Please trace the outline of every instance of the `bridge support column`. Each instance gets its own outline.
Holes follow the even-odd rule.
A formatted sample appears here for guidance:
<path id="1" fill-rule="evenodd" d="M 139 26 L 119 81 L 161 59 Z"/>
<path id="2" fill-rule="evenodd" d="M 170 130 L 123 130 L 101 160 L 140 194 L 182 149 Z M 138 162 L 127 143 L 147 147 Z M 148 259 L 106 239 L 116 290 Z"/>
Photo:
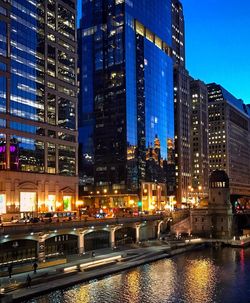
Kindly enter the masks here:
<path id="1" fill-rule="evenodd" d="M 158 223 L 157 234 L 157 239 L 159 240 L 160 239 L 161 227 L 161 226 L 164 222 L 165 221 L 161 221 Z"/>
<path id="2" fill-rule="evenodd" d="M 84 232 L 79 232 L 78 235 L 78 252 L 79 254 L 83 254 L 85 252 L 84 243 Z"/>
<path id="3" fill-rule="evenodd" d="M 140 241 L 140 229 L 141 225 L 139 224 L 137 224 L 136 227 L 136 243 L 138 244 Z"/>
<path id="4" fill-rule="evenodd" d="M 110 229 L 110 236 L 109 240 L 110 244 L 110 248 L 113 249 L 115 246 L 115 233 L 116 227 L 115 229 L 114 227 Z"/>
<path id="5" fill-rule="evenodd" d="M 38 239 L 37 246 L 37 256 L 38 262 L 45 262 L 45 243 L 46 235 L 40 234 Z"/>

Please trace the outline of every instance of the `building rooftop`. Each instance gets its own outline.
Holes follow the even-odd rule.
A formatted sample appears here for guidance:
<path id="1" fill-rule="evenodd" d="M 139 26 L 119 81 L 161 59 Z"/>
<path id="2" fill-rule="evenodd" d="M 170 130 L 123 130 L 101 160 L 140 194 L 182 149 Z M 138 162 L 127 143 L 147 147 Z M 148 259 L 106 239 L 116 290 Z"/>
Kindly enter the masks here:
<path id="1" fill-rule="evenodd" d="M 213 187 L 224 187 L 228 188 L 229 186 L 229 178 L 227 174 L 224 170 L 216 170 L 212 172 L 209 179 L 210 184 L 210 188 Z"/>
<path id="2" fill-rule="evenodd" d="M 238 99 L 234 96 L 228 91 L 225 88 L 218 84 L 214 83 L 211 83 L 207 85 L 208 91 L 209 102 L 214 101 L 218 101 L 225 100 L 232 105 L 241 111 L 245 114 L 247 114 L 250 118 L 250 104 L 246 105 L 242 99 Z"/>

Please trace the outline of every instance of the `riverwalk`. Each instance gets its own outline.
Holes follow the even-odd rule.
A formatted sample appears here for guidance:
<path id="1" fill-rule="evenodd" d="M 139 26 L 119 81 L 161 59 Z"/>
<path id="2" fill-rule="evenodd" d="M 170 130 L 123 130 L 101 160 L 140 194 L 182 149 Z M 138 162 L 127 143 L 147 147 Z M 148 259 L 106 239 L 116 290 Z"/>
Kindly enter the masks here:
<path id="1" fill-rule="evenodd" d="M 207 239 L 195 239 L 177 242 L 157 241 L 144 243 L 144 247 L 134 246 L 134 248 L 129 248 L 115 251 L 110 249 L 96 251 L 94 257 L 92 252 L 81 255 L 75 255 L 68 258 L 67 263 L 57 265 L 47 268 L 38 268 L 37 273 L 31 271 L 27 271 L 22 273 L 16 274 L 10 279 L 6 276 L 1 278 L 1 290 L 2 294 L 0 298 L 1 303 L 10 302 L 19 302 L 64 287 L 68 287 L 80 283 L 99 278 L 151 262 L 191 250 L 203 247 L 206 244 L 216 244 L 220 243 L 226 245 L 242 247 L 249 243 L 250 239 L 248 236 L 243 239 L 229 241 L 225 240 Z M 26 287 L 26 281 L 28 273 L 32 280 L 30 289 Z"/>
<path id="2" fill-rule="evenodd" d="M 139 247 L 131 249 L 127 249 L 120 251 L 115 251 L 96 252 L 96 256 L 92 258 L 91 254 L 80 256 L 76 256 L 75 259 L 67 263 L 48 268 L 38 269 L 36 274 L 32 272 L 26 272 L 15 275 L 10 280 L 7 276 L 1 279 L 2 290 L 3 294 L 1 302 L 20 302 L 25 299 L 33 297 L 63 287 L 67 287 L 82 282 L 103 277 L 107 275 L 112 274 L 153 261 L 172 256 L 174 254 L 181 253 L 200 245 L 194 244 L 177 243 L 170 245 L 166 243 L 162 243 L 161 245 L 154 245 L 147 247 Z M 32 280 L 30 289 L 26 287 L 26 280 L 28 273 Z"/>

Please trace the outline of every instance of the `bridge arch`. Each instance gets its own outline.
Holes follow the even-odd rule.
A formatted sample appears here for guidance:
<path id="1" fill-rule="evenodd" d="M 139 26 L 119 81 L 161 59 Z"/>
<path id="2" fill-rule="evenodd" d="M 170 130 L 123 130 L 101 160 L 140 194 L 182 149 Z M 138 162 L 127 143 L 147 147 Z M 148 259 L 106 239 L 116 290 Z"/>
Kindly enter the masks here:
<path id="1" fill-rule="evenodd" d="M 45 253 L 46 257 L 60 254 L 74 254 L 78 252 L 78 236 L 74 234 L 54 234 L 54 235 L 47 238 L 46 237 L 45 244 Z"/>
<path id="2" fill-rule="evenodd" d="M 85 251 L 89 251 L 94 250 L 108 248 L 110 245 L 110 231 L 109 231 L 105 229 L 97 229 L 99 230 L 94 230 L 86 232 L 84 235 L 84 243 Z"/>
<path id="3" fill-rule="evenodd" d="M 37 256 L 37 242 L 36 240 L 28 239 L 17 239 L 15 240 L 11 239 L 11 240 L 0 243 L 0 264 L 4 264 L 8 262 L 17 262 L 31 260 L 36 258 Z"/>
<path id="4" fill-rule="evenodd" d="M 120 246 L 128 244 L 135 243 L 136 241 L 136 228 L 134 227 L 128 226 L 124 226 L 126 227 L 122 227 L 115 230 L 115 244 L 116 246 Z"/>

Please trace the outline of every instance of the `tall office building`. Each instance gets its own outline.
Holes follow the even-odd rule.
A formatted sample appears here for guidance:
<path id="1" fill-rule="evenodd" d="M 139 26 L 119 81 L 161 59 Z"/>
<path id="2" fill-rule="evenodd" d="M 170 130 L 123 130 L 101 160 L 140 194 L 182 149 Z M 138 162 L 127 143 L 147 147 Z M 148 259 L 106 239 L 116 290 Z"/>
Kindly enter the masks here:
<path id="1" fill-rule="evenodd" d="M 192 79 L 190 83 L 190 93 L 192 105 L 191 106 L 191 169 L 192 181 L 191 185 L 193 190 L 191 192 L 196 197 L 208 196 L 208 178 L 209 174 L 208 163 L 208 97 L 207 88 L 204 82 L 197 80 Z"/>
<path id="2" fill-rule="evenodd" d="M 172 0 L 172 41 L 173 55 L 175 62 L 177 65 L 185 67 L 185 25 L 183 8 L 182 4 L 180 0 Z"/>
<path id="3" fill-rule="evenodd" d="M 76 6 L 76 0 L 31 0 L 7 1 L 0 0 L 0 163 L 0 214 L 7 216 L 34 214 L 49 211 L 69 210 L 73 209 L 78 196 L 77 159 L 77 77 Z"/>
<path id="4" fill-rule="evenodd" d="M 236 98 L 220 85 L 213 83 L 207 85 L 208 91 L 209 134 L 209 167 L 211 172 L 217 169 L 224 170 L 226 171 L 229 177 L 230 185 L 230 192 L 232 196 L 250 196 L 250 114 L 249 107 L 244 104 L 242 100 Z"/>
<path id="5" fill-rule="evenodd" d="M 83 0 L 81 25 L 78 34 L 79 42 L 80 72 L 80 91 L 79 102 L 80 164 L 81 182 L 84 195 L 91 195 L 97 201 L 104 201 L 108 195 L 108 205 L 134 205 L 138 196 L 142 199 L 143 208 L 158 208 L 164 200 L 166 195 L 166 173 L 164 164 L 168 158 L 168 142 L 173 142 L 174 135 L 173 102 L 173 67 L 171 55 L 171 0 L 138 1 L 134 0 L 105 0 L 95 1 Z"/>
<path id="6" fill-rule="evenodd" d="M 179 206 L 183 203 L 188 203 L 189 189 L 191 182 L 191 168 L 190 139 L 190 111 L 191 107 L 190 96 L 190 81 L 189 74 L 185 67 L 185 27 L 183 11 L 183 6 L 179 0 L 172 0 L 172 34 L 173 56 L 175 64 L 174 67 L 174 102 L 175 124 L 175 151 L 176 173 L 176 192 L 177 202 Z"/>

